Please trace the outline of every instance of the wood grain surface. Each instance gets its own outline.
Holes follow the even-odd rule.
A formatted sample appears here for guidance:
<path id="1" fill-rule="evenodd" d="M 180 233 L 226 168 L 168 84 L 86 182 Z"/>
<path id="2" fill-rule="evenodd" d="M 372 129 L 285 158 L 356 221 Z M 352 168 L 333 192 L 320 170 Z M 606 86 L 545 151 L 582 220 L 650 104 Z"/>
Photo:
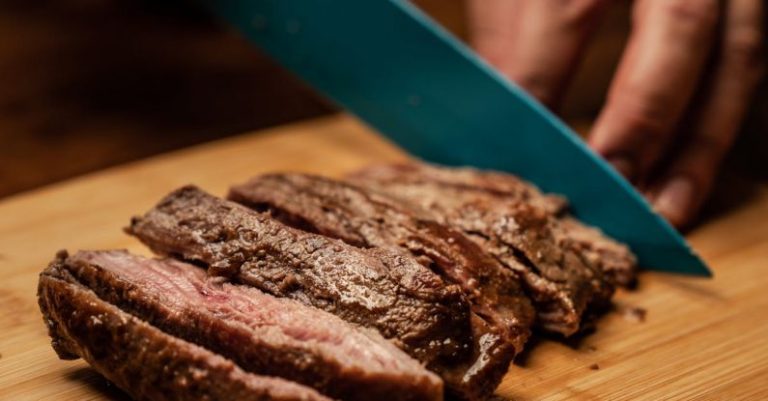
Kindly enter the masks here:
<path id="1" fill-rule="evenodd" d="M 626 400 L 699 399 L 714 400 L 767 399 L 768 355 L 768 190 L 759 186 L 735 208 L 711 218 L 688 236 L 691 242 L 715 270 L 715 279 L 707 280 L 656 273 L 643 273 L 636 291 L 618 293 L 615 310 L 598 321 L 595 333 L 567 343 L 551 339 L 535 339 L 498 389 L 498 395 L 515 400 L 549 400 L 582 399 Z M 58 249 L 127 248 L 144 254 L 148 251 L 121 231 L 131 216 L 150 208 L 159 198 L 177 186 L 192 182 L 215 194 L 224 194 L 227 187 L 256 173 L 281 170 L 302 171 L 337 175 L 373 162 L 404 158 L 402 153 L 353 120 L 342 116 L 240 136 L 118 167 L 5 199 L 0 206 L 0 400 L 64 400 L 123 399 L 127 398 L 80 361 L 59 361 L 51 348 L 35 299 L 37 276 Z M 648 311 L 644 320 L 628 312 L 635 307 Z"/>

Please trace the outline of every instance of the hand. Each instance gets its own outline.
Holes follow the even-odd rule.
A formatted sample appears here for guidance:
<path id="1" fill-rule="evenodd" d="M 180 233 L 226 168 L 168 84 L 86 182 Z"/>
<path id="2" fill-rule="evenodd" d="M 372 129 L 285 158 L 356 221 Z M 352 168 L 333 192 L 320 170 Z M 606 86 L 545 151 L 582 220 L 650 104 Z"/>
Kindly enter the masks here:
<path id="1" fill-rule="evenodd" d="M 589 144 L 641 190 L 658 211 L 678 228 L 690 223 L 709 193 L 721 162 L 734 140 L 765 67 L 763 63 L 766 5 L 762 0 L 637 0 L 633 4 L 633 29 L 609 91 L 608 98 L 590 134 Z M 470 30 L 473 43 L 479 53 L 502 72 L 550 107 L 556 107 L 582 55 L 584 46 L 609 0 L 469 0 Z"/>

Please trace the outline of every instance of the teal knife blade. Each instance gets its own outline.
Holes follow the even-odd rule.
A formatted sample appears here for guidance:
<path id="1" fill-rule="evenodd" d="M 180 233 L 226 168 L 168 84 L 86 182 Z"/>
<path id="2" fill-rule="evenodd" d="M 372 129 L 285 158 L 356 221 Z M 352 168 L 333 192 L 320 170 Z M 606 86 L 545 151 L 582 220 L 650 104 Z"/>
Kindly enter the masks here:
<path id="1" fill-rule="evenodd" d="M 544 107 L 477 57 L 473 52 L 405 0 L 206 0 L 206 4 L 227 21 L 237 27 L 245 37 L 312 86 L 417 157 L 440 164 L 465 165 L 511 172 L 531 181 L 545 191 L 562 194 L 568 198 L 576 215 L 585 222 L 599 227 L 607 234 L 628 244 L 638 257 L 640 266 L 649 269 L 711 277 L 711 272 L 674 228 L 652 210 L 645 200 L 603 160 L 588 149 L 577 135 Z"/>

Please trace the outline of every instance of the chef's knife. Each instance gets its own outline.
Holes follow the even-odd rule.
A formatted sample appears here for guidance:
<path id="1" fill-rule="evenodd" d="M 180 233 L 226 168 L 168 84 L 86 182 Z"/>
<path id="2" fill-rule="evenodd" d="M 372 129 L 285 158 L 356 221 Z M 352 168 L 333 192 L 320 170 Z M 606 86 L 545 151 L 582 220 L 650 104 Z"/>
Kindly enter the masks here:
<path id="1" fill-rule="evenodd" d="M 674 228 L 652 210 L 644 199 L 606 163 L 587 148 L 575 133 L 525 92 L 501 76 L 466 47 L 405 0 L 206 0 L 206 4 L 241 31 L 244 36 L 311 85 L 413 154 L 428 161 L 451 165 L 468 165 L 511 172 L 531 181 L 546 191 L 565 195 L 580 219 L 629 244 L 644 268 L 711 277 L 710 271 Z"/>

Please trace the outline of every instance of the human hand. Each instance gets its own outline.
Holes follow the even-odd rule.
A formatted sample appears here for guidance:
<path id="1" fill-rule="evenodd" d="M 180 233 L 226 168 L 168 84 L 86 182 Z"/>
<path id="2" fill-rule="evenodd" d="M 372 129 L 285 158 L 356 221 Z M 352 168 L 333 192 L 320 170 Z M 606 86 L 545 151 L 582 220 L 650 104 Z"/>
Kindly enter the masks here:
<path id="1" fill-rule="evenodd" d="M 633 4 L 633 29 L 609 91 L 608 98 L 590 134 L 589 144 L 643 192 L 656 209 L 678 228 L 690 223 L 710 192 L 720 164 L 734 140 L 765 67 L 763 61 L 766 4 L 760 0 L 637 0 Z M 556 108 L 582 55 L 584 47 L 609 0 L 469 0 L 470 28 L 473 45 L 483 57 L 549 107 Z"/>

